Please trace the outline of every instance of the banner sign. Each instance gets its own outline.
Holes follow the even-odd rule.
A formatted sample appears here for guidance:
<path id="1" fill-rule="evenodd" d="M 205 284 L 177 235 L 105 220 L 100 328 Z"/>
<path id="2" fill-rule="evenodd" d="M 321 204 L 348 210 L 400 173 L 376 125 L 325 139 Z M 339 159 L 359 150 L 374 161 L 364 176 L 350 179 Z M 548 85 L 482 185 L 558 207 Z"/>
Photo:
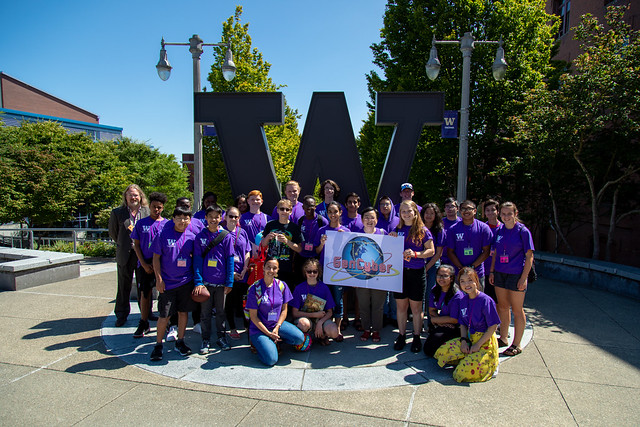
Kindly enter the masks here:
<path id="1" fill-rule="evenodd" d="M 441 138 L 458 138 L 458 132 L 457 134 L 458 124 L 458 111 L 452 110 L 444 110 L 444 121 L 441 127 Z"/>
<path id="2" fill-rule="evenodd" d="M 346 286 L 397 292 L 402 292 L 403 255 L 404 245 L 404 239 L 384 235 L 328 231 L 324 249 L 323 282 L 329 285 Z"/>

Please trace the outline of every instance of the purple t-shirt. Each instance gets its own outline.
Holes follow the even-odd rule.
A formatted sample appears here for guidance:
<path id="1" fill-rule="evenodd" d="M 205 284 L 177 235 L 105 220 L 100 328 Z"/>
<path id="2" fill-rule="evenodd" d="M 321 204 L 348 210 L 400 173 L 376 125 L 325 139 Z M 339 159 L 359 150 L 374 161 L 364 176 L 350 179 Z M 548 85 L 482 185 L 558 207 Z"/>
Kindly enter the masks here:
<path id="1" fill-rule="evenodd" d="M 306 281 L 296 286 L 293 293 L 293 298 L 290 303 L 290 307 L 296 307 L 299 311 L 303 307 L 307 297 L 307 293 L 323 299 L 326 301 L 324 306 L 321 310 L 326 311 L 335 307 L 335 304 L 331 292 L 326 284 L 320 281 L 314 286 L 309 285 Z"/>
<path id="2" fill-rule="evenodd" d="M 321 237 L 326 234 L 327 231 L 338 231 L 349 232 L 350 230 L 345 227 L 341 225 L 336 228 L 331 227 L 330 225 L 326 225 L 318 230 L 315 236 L 314 241 L 314 246 L 317 247 L 319 246 L 321 241 Z M 319 261 L 324 269 L 324 246 L 320 254 Z"/>
<path id="3" fill-rule="evenodd" d="M 446 238 L 446 234 L 445 230 L 440 230 L 437 234 L 434 240 L 434 249 L 437 251 L 438 246 L 443 248 L 443 253 L 442 253 L 444 256 Z M 426 263 L 427 263 L 434 257 L 430 257 L 426 259 Z M 442 259 L 442 255 L 440 259 Z"/>
<path id="4" fill-rule="evenodd" d="M 163 229 L 164 223 L 169 221 L 161 216 L 159 220 L 155 220 L 148 216 L 137 221 L 134 229 L 131 234 L 131 239 L 138 240 L 140 244 L 141 251 L 145 260 L 150 261 L 153 257 L 153 253 L 151 249 L 152 241 L 160 232 Z M 140 266 L 139 261 L 137 266 Z"/>
<path id="5" fill-rule="evenodd" d="M 260 281 L 250 286 L 248 290 L 246 304 L 246 309 L 256 309 L 260 321 L 271 331 L 276 325 L 281 313 L 283 304 L 287 303 L 292 300 L 292 295 L 286 283 L 279 280 L 275 279 L 271 287 L 267 287 L 262 278 Z M 254 323 L 250 322 L 249 332 L 251 336 L 262 333 Z M 279 283 L 283 283 L 283 288 L 281 292 Z M 260 296 L 260 302 L 258 302 L 258 296 Z"/>
<path id="6" fill-rule="evenodd" d="M 530 231 L 522 223 L 517 223 L 512 229 L 508 229 L 504 226 L 497 231 L 494 240 L 494 244 L 496 252 L 495 271 L 510 274 L 521 274 L 525 263 L 527 250 L 535 250 Z"/>
<path id="7" fill-rule="evenodd" d="M 254 214 L 250 212 L 247 212 L 241 215 L 239 225 L 246 231 L 248 238 L 251 243 L 258 244 L 255 240 L 257 235 L 264 230 L 269 218 L 265 213 Z"/>
<path id="8" fill-rule="evenodd" d="M 240 273 L 244 266 L 244 260 L 247 253 L 251 252 L 251 247 L 249 239 L 245 230 L 237 226 L 235 231 L 229 233 L 232 239 L 234 255 L 234 273 Z M 246 283 L 246 274 L 241 281 Z"/>
<path id="9" fill-rule="evenodd" d="M 458 318 L 458 322 L 462 325 L 467 326 L 471 335 L 477 332 L 486 332 L 489 327 L 495 325 L 500 325 L 500 320 L 496 308 L 495 303 L 491 298 L 484 293 L 480 292 L 476 298 L 471 299 L 466 294 L 460 301 L 460 310 Z"/>
<path id="10" fill-rule="evenodd" d="M 492 232 L 492 236 L 493 236 L 492 240 L 490 256 L 483 262 L 485 275 L 488 275 L 490 271 L 491 267 L 493 251 L 495 249 L 493 244 L 495 237 L 496 234 L 499 228 L 500 228 L 504 225 L 502 223 L 498 222 L 497 226 L 493 226 L 487 222 L 486 224 L 487 224 Z"/>
<path id="11" fill-rule="evenodd" d="M 411 249 L 415 251 L 424 251 L 424 246 L 426 242 L 433 239 L 430 231 L 426 227 L 422 227 L 425 232 L 426 233 L 418 246 L 409 235 L 409 233 L 411 226 L 406 225 L 398 230 L 397 228 L 398 237 L 402 237 L 404 240 L 404 249 Z M 416 269 L 423 268 L 426 264 L 426 260 L 423 258 L 412 258 L 408 261 L 405 260 L 403 265 L 405 269 L 406 268 Z"/>
<path id="12" fill-rule="evenodd" d="M 320 227 L 327 226 L 328 222 L 327 219 L 322 216 L 316 214 L 315 218 L 310 220 L 305 217 L 298 221 L 301 230 L 302 238 L 302 250 L 299 255 L 305 258 L 317 257 L 314 245 L 315 236 Z"/>
<path id="13" fill-rule="evenodd" d="M 429 300 L 429 306 L 438 310 L 440 316 L 449 316 L 458 319 L 459 315 L 460 307 L 460 302 L 465 294 L 462 291 L 458 290 L 454 293 L 453 297 L 450 299 L 448 303 L 445 302 L 446 292 L 441 292 L 437 302 L 435 299 L 434 289 L 440 286 L 436 284 L 432 289 L 430 293 Z"/>
<path id="14" fill-rule="evenodd" d="M 349 218 L 347 211 L 344 211 L 342 217 L 342 222 L 341 220 L 342 225 L 349 229 L 350 231 L 355 232 L 362 232 L 364 227 L 360 213 L 354 218 Z"/>
<path id="15" fill-rule="evenodd" d="M 447 232 L 451 227 L 461 221 L 461 217 L 458 217 L 454 220 L 450 220 L 446 217 L 442 217 L 445 234 L 445 237 L 443 243 L 443 250 L 441 258 L 441 264 L 452 264 L 448 257 L 447 252 L 447 245 L 446 247 L 447 242 L 446 238 Z"/>
<path id="16" fill-rule="evenodd" d="M 298 220 L 305 215 L 303 207 L 303 202 L 297 201 L 290 214 L 289 219 L 292 222 L 297 224 Z M 274 220 L 279 220 L 278 209 L 276 204 L 272 212 L 271 219 Z"/>
<path id="17" fill-rule="evenodd" d="M 201 270 L 202 280 L 209 283 L 219 285 L 225 284 L 226 276 L 226 267 L 229 257 L 234 257 L 234 251 L 232 237 L 230 233 L 225 236 L 222 241 L 209 251 L 205 256 L 204 252 L 208 244 L 216 238 L 223 228 L 219 226 L 217 231 L 213 234 L 207 227 L 196 236 L 194 256 L 203 257 L 202 262 L 203 264 Z"/>
<path id="18" fill-rule="evenodd" d="M 473 223 L 467 226 L 461 221 L 450 228 L 447 232 L 447 248 L 452 248 L 463 266 L 470 266 L 482 253 L 483 247 L 491 245 L 493 235 L 488 225 L 478 220 L 474 219 Z M 482 264 L 475 269 L 479 277 L 485 277 L 483 265 Z"/>
<path id="19" fill-rule="evenodd" d="M 195 236 L 191 231 L 187 230 L 182 233 L 177 232 L 174 228 L 165 226 L 160 233 L 154 239 L 152 243 L 152 252 L 161 256 L 161 276 L 165 284 L 165 290 L 173 289 L 190 282 L 193 280 L 192 256 L 194 249 Z"/>
<path id="20" fill-rule="evenodd" d="M 380 214 L 378 221 L 376 226 L 384 230 L 388 233 L 395 230 L 399 224 L 400 218 L 396 215 L 394 210 L 392 210 L 389 216 L 389 219 L 384 219 L 384 215 Z"/>

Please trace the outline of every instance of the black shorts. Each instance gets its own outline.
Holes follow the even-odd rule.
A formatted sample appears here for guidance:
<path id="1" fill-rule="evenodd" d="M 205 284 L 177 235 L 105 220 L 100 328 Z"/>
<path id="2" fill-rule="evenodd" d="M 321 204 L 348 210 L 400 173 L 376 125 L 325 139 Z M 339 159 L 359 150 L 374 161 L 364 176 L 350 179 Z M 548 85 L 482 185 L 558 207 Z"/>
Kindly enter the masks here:
<path id="1" fill-rule="evenodd" d="M 413 301 L 423 301 L 426 285 L 426 273 L 425 268 L 414 269 L 404 268 L 403 271 L 403 289 L 402 293 L 394 293 L 395 300 L 408 298 Z"/>
<path id="2" fill-rule="evenodd" d="M 518 292 L 524 292 L 527 290 L 519 290 L 517 286 L 519 280 L 521 276 L 520 274 L 508 274 L 495 271 L 494 274 L 494 286 L 505 289 Z"/>
<path id="3" fill-rule="evenodd" d="M 155 287 L 155 273 L 148 274 L 141 265 L 136 270 L 136 278 L 139 295 L 141 292 L 147 299 L 150 295 L 152 288 Z"/>
<path id="4" fill-rule="evenodd" d="M 162 293 L 159 293 L 158 300 L 158 309 L 159 317 L 166 318 L 177 312 L 189 312 L 193 310 L 195 303 L 191 298 L 191 293 L 193 289 L 193 282 L 189 282 L 174 289 L 166 290 Z"/>

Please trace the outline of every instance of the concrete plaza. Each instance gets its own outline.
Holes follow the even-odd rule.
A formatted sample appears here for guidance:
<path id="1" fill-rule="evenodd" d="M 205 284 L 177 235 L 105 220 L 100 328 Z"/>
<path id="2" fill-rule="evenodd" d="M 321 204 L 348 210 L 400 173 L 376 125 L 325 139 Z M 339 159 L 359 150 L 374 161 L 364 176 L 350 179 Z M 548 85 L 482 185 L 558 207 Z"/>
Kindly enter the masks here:
<path id="1" fill-rule="evenodd" d="M 134 343 L 128 336 L 138 319 L 134 313 L 125 328 L 110 328 L 116 277 L 113 265 L 87 262 L 81 278 L 31 288 L 21 291 L 0 293 L 0 309 L 2 313 L 2 339 L 0 343 L 0 425 L 117 425 L 212 425 L 413 425 L 468 425 L 486 423 L 490 425 L 637 425 L 640 409 L 640 326 L 636 320 L 640 312 L 640 302 L 604 292 L 542 279 L 531 285 L 525 305 L 534 336 L 521 355 L 502 362 L 497 377 L 483 384 L 455 384 L 448 371 L 434 369 L 433 362 L 406 351 L 398 356 L 387 350 L 396 334 L 388 326 L 379 345 L 360 343 L 352 327 L 346 330 L 346 342 L 300 354 L 285 350 L 282 360 L 275 368 L 261 368 L 246 347 L 245 335 L 231 351 L 204 356 L 194 355 L 183 361 L 171 354 L 173 344 L 165 344 L 166 366 L 185 370 L 182 375 L 150 369 L 147 352 L 155 334 Z M 324 376 L 328 385 L 325 390 L 316 387 L 280 389 L 256 388 L 256 383 L 285 383 L 295 367 L 306 366 L 303 375 L 319 377 L 309 384 L 321 384 Z M 368 387 L 346 387 L 354 382 L 349 373 L 370 368 Z M 196 379 L 205 362 L 209 375 L 224 386 Z M 187 342 L 196 350 L 200 337 L 188 331 Z M 344 384 L 334 381 L 338 368 L 345 376 Z M 236 378 L 229 361 L 236 358 Z M 326 351 L 326 358 L 311 355 L 315 352 Z M 399 377 L 386 372 L 404 369 Z M 378 364 L 379 354 L 386 362 Z"/>

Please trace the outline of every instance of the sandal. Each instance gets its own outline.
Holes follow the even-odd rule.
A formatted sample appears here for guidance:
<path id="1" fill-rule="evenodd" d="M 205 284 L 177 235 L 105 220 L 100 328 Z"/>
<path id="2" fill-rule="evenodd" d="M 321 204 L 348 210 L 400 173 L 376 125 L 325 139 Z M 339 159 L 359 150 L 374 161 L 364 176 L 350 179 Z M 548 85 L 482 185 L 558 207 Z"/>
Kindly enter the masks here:
<path id="1" fill-rule="evenodd" d="M 360 338 L 361 341 L 367 341 L 371 335 L 370 331 L 366 330 L 367 331 L 364 331 Z"/>
<path id="2" fill-rule="evenodd" d="M 339 342 L 343 342 L 344 340 L 344 336 L 341 334 L 339 334 L 335 339 L 334 337 L 334 341 Z"/>
<path id="3" fill-rule="evenodd" d="M 357 318 L 353 323 L 354 328 L 358 331 L 363 331 L 364 329 L 363 330 L 361 319 Z"/>
<path id="4" fill-rule="evenodd" d="M 510 347 L 505 350 L 502 354 L 505 356 L 512 357 L 522 353 L 522 349 L 520 347 L 513 345 L 510 346 Z"/>
<path id="5" fill-rule="evenodd" d="M 340 325 L 340 331 L 344 331 L 349 325 L 349 321 L 347 320 L 343 320 Z"/>
<path id="6" fill-rule="evenodd" d="M 380 335 L 378 331 L 374 331 L 372 334 L 372 342 L 377 343 L 381 341 L 381 339 Z"/>
<path id="7" fill-rule="evenodd" d="M 509 346 L 508 342 L 502 341 L 502 339 L 500 338 L 497 339 L 499 349 L 500 348 L 504 347 L 508 347 Z"/>
<path id="8" fill-rule="evenodd" d="M 331 344 L 328 337 L 324 337 L 318 341 L 321 346 L 329 346 Z"/>

